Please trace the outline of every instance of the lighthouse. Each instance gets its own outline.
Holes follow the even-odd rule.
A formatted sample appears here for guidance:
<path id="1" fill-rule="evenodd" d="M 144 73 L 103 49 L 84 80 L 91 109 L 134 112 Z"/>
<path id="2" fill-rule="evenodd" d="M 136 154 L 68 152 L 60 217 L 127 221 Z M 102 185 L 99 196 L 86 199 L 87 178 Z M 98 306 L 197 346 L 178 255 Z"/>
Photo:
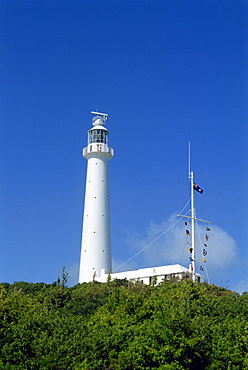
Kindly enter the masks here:
<path id="1" fill-rule="evenodd" d="M 114 153 L 113 149 L 108 146 L 109 131 L 106 129 L 105 124 L 108 118 L 108 114 L 96 112 L 90 112 L 95 115 L 92 120 L 93 127 L 88 131 L 88 141 L 87 146 L 83 148 L 83 155 L 87 160 L 87 170 L 83 221 L 81 253 L 79 275 L 79 283 L 88 282 L 98 278 L 103 273 L 107 274 L 111 272 L 112 268 L 111 253 L 110 226 L 109 184 L 108 173 L 108 161 L 113 157 Z"/>

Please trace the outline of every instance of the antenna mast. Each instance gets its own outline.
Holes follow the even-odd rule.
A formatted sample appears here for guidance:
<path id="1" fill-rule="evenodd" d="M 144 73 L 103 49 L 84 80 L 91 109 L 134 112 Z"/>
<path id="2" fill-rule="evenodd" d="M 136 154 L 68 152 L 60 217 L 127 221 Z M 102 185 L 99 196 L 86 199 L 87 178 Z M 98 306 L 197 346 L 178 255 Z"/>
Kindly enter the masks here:
<path id="1" fill-rule="evenodd" d="M 195 273 L 195 216 L 194 197 L 194 174 L 192 170 L 191 172 L 191 162 L 190 143 L 189 141 L 188 152 L 188 175 L 190 180 L 191 196 L 191 235 L 192 235 L 191 239 L 192 245 L 192 274 L 193 282 L 197 281 L 196 280 Z"/>
<path id="2" fill-rule="evenodd" d="M 195 220 L 201 221 L 207 223 L 211 223 L 211 222 L 199 219 L 196 218 L 196 215 L 194 201 L 194 173 L 191 169 L 191 162 L 190 143 L 189 141 L 188 152 L 188 176 L 190 180 L 191 196 L 191 213 L 190 217 L 178 214 L 177 216 L 191 219 L 191 238 L 192 246 L 191 244 L 192 250 L 192 278 L 193 282 L 196 282 L 195 260 Z"/>
<path id="3" fill-rule="evenodd" d="M 190 171 L 191 165 L 190 160 L 191 162 L 191 157 L 190 148 L 191 150 L 190 145 L 191 144 L 189 141 L 188 146 L 188 174 L 190 177 Z"/>
<path id="4" fill-rule="evenodd" d="M 194 196 L 194 175 L 193 171 L 190 171 L 189 174 L 189 178 L 191 182 L 191 232 L 192 238 L 191 236 L 192 248 L 192 272 L 193 282 L 197 281 L 196 280 L 195 275 L 195 215 Z"/>

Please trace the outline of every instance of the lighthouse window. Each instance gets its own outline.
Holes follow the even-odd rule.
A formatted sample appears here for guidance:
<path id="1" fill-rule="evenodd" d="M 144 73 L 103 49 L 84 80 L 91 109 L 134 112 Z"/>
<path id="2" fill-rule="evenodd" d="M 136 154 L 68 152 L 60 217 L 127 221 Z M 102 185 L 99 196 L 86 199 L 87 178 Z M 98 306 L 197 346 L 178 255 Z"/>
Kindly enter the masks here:
<path id="1" fill-rule="evenodd" d="M 91 130 L 89 133 L 89 143 L 103 143 L 107 144 L 108 135 L 108 131 L 103 130 L 99 129 L 94 129 L 96 130 Z"/>

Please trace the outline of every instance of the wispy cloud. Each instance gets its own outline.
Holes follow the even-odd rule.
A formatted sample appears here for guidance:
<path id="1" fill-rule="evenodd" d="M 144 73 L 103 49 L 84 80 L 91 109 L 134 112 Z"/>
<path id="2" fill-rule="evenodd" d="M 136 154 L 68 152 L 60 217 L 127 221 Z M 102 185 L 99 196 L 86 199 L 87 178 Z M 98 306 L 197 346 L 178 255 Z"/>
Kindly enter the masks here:
<path id="1" fill-rule="evenodd" d="M 66 270 L 69 274 L 69 278 L 68 283 L 69 286 L 73 286 L 77 284 L 78 283 L 79 267 L 79 261 L 78 263 L 74 263 L 68 266 L 66 266 Z"/>
<path id="2" fill-rule="evenodd" d="M 125 259 L 115 256 L 112 262 L 114 272 L 127 271 L 140 268 L 179 263 L 187 268 L 190 262 L 189 258 L 191 255 L 188 250 L 191 242 L 191 236 L 186 236 L 186 229 L 190 230 L 190 225 L 185 226 L 185 219 L 180 219 L 174 214 L 167 219 L 159 224 L 151 221 L 143 236 L 132 230 L 125 230 L 126 257 Z M 246 273 L 248 269 L 248 261 L 241 259 L 240 252 L 234 239 L 224 230 L 216 225 L 206 225 L 199 222 L 196 226 L 196 270 L 205 276 L 205 280 L 217 285 L 226 287 L 240 293 L 244 291 L 248 291 L 248 277 Z M 78 279 L 79 263 L 75 263 L 65 268 L 70 276 L 69 285 L 72 286 L 78 283 Z M 203 247 L 207 253 L 206 256 L 203 256 Z M 200 270 L 200 265 L 205 269 L 202 273 Z M 206 227 L 210 227 L 211 231 L 206 231 Z M 206 264 L 201 259 L 206 259 Z M 206 234 L 210 237 L 206 240 Z"/>
<path id="3" fill-rule="evenodd" d="M 234 290 L 239 293 L 246 292 L 248 292 L 248 281 L 247 279 L 243 279 L 241 280 L 237 283 L 235 288 Z"/>
<path id="4" fill-rule="evenodd" d="M 151 222 L 145 233 L 142 237 L 136 233 L 131 231 L 126 232 L 126 242 L 127 248 L 134 258 L 130 257 L 127 264 L 123 265 L 119 271 L 129 270 L 130 268 L 139 268 L 178 263 L 186 266 L 190 263 L 189 259 L 190 255 L 188 249 L 190 247 L 191 237 L 186 235 L 186 229 L 190 230 L 190 226 L 185 226 L 185 219 L 178 222 L 178 218 L 174 213 L 166 220 L 158 224 Z M 248 279 L 242 271 L 239 254 L 239 250 L 234 239 L 224 230 L 216 225 L 210 225 L 210 231 L 206 231 L 206 225 L 197 222 L 196 227 L 196 260 L 197 272 L 199 272 L 199 266 L 202 265 L 204 269 L 203 273 L 206 277 L 206 282 L 209 276 L 209 282 L 217 285 L 224 286 L 230 285 L 231 281 L 232 288 L 239 292 L 243 290 L 248 290 Z M 203 247 L 207 254 L 203 257 Z M 206 241 L 206 233 L 210 237 Z M 206 264 L 201 259 L 206 259 Z M 236 279 L 240 279 L 239 283 Z M 244 260 L 241 264 L 244 265 Z M 234 278 L 236 282 L 234 285 Z"/>

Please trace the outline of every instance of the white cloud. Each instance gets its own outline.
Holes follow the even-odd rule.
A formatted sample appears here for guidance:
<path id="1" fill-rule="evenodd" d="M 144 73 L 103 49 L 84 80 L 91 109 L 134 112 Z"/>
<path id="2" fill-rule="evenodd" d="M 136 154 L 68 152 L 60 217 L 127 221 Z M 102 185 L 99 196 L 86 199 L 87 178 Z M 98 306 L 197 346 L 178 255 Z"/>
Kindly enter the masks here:
<path id="1" fill-rule="evenodd" d="M 127 262 L 119 259 L 112 259 L 112 271 L 115 272 L 127 271 L 134 270 L 139 268 L 141 267 L 137 264 L 137 260 L 136 262 L 133 260 Z"/>
<path id="2" fill-rule="evenodd" d="M 141 268 L 178 263 L 188 268 L 190 254 L 188 248 L 191 246 L 186 242 L 191 243 L 191 237 L 186 235 L 185 229 L 190 230 L 190 225 L 185 226 L 185 219 L 179 219 L 174 213 L 166 220 L 158 224 L 152 221 L 146 231 L 144 236 L 141 236 L 135 232 L 126 230 L 125 234 L 126 252 L 125 250 L 126 259 L 116 256 L 112 262 L 114 272 L 126 271 Z M 246 272 L 248 269 L 248 262 L 241 258 L 235 241 L 227 232 L 216 225 L 208 225 L 212 231 L 206 231 L 206 226 L 202 223 L 198 222 L 196 226 L 196 270 L 206 276 L 205 281 L 208 281 L 209 276 L 209 283 L 225 287 L 234 291 L 241 293 L 248 290 L 248 279 Z M 72 286 L 78 283 L 79 262 L 71 265 L 66 268 L 70 276 L 69 285 Z M 207 251 L 207 255 L 203 257 L 203 248 Z M 203 274 L 199 269 L 201 264 L 204 269 Z M 205 234 L 209 235 L 208 241 L 205 240 Z M 205 257 L 206 264 L 200 259 Z M 207 247 L 203 246 L 207 243 Z"/>
<path id="3" fill-rule="evenodd" d="M 188 249 L 191 246 L 186 242 L 191 243 L 191 237 L 187 236 L 185 230 L 190 230 L 190 225 L 185 227 L 185 219 L 181 220 L 174 214 L 165 221 L 158 224 L 152 221 L 146 231 L 145 236 L 141 237 L 136 233 L 126 232 L 126 242 L 129 251 L 135 257 L 129 259 L 127 264 L 123 265 L 118 271 L 123 271 L 131 269 L 178 263 L 186 266 L 190 263 L 189 258 L 191 256 Z M 235 241 L 227 232 L 216 225 L 208 225 L 198 222 L 196 225 L 196 260 L 197 272 L 200 272 L 199 267 L 201 264 L 204 269 L 203 273 L 206 277 L 206 282 L 209 275 L 209 282 L 221 286 L 227 286 L 231 283 L 234 290 L 234 280 L 241 279 L 237 286 L 236 291 L 241 292 L 241 290 L 248 290 L 248 279 L 241 270 L 239 252 Z M 203 247 L 206 251 L 207 255 L 203 257 Z M 206 233 L 209 237 L 208 242 L 205 238 Z M 206 227 L 210 227 L 211 231 L 206 231 Z M 206 265 L 201 259 L 206 259 Z M 122 263 L 118 263 L 116 267 Z M 208 245 L 205 248 L 204 244 Z"/>
<path id="4" fill-rule="evenodd" d="M 66 270 L 69 274 L 69 278 L 68 283 L 69 286 L 73 286 L 77 284 L 78 283 L 79 267 L 79 261 L 78 263 L 74 263 L 67 267 L 66 266 Z"/>
<path id="5" fill-rule="evenodd" d="M 247 279 L 243 279 L 241 280 L 237 283 L 235 289 L 234 287 L 234 291 L 235 291 L 239 293 L 248 292 L 248 281 Z"/>

